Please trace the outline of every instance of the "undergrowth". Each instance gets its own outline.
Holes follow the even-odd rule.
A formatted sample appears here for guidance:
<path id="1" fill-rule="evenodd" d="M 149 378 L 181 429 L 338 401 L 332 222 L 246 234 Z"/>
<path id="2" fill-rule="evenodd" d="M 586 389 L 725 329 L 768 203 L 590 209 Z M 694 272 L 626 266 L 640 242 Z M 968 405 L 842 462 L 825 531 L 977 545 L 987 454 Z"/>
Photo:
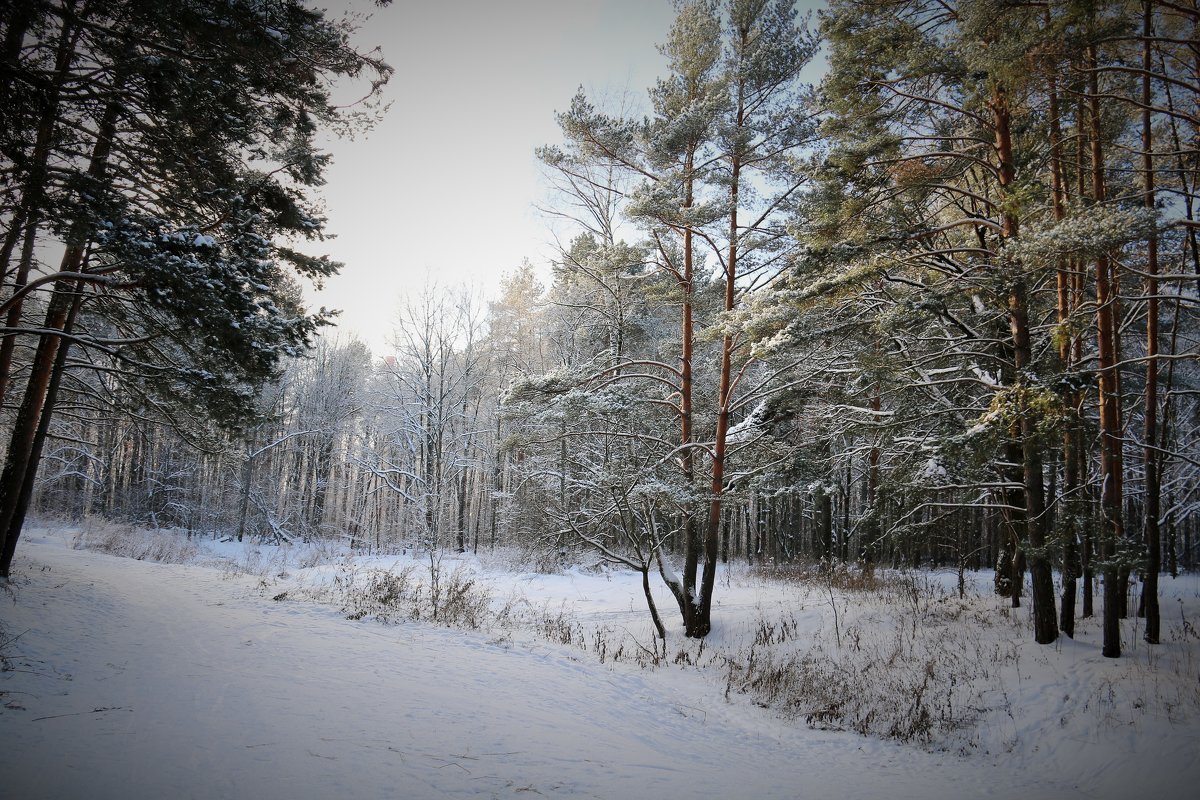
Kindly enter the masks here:
<path id="1" fill-rule="evenodd" d="M 726 698 L 736 691 L 791 718 L 802 718 L 812 727 L 845 730 L 903 741 L 919 741 L 927 743 L 975 723 L 983 711 L 980 687 L 991 683 L 1000 668 L 1015 661 L 1015 646 L 988 642 L 968 618 L 970 609 L 959 606 L 937 616 L 917 621 L 909 608 L 896 616 L 891 637 L 874 636 L 862 623 L 852 623 L 843 635 L 843 646 L 836 646 L 818 632 L 805 647 L 768 635 L 773 628 L 766 620 L 760 621 L 760 634 L 749 647 L 726 655 Z M 788 630 L 786 623 L 778 628 L 781 633 Z"/>
<path id="2" fill-rule="evenodd" d="M 472 572 L 461 567 L 448 571 L 442 569 L 439 564 L 425 569 L 411 563 L 401 568 L 391 569 L 346 567 L 339 570 L 328 585 L 314 589 L 298 591 L 294 594 L 336 605 L 349 620 L 371 618 L 383 623 L 416 622 L 429 622 L 446 626 L 477 630 L 489 622 L 491 594 Z M 276 600 L 287 599 L 290 595 L 286 592 L 275 596 Z"/>
<path id="3" fill-rule="evenodd" d="M 835 564 L 802 565 L 751 571 L 750 579 L 770 585 L 777 605 L 761 606 L 753 623 L 735 622 L 706 639 L 653 638 L 640 623 L 636 633 L 620 624 L 590 620 L 566 604 L 534 604 L 518 593 L 498 599 L 489 584 L 467 566 L 444 567 L 439 554 L 387 568 L 359 566 L 332 551 L 297 554 L 297 569 L 331 564 L 332 574 L 313 586 L 290 585 L 273 600 L 307 600 L 335 607 L 347 618 L 393 624 L 415 622 L 485 632 L 499 645 L 527 636 L 568 648 L 604 664 L 628 664 L 644 669 L 682 669 L 701 673 L 731 703 L 739 698 L 815 728 L 852 731 L 864 735 L 965 751 L 995 745 L 996 735 L 983 729 L 1014 712 L 1023 652 L 1043 661 L 1049 652 L 1028 646 L 1027 620 L 988 597 L 953 593 L 929 576 Z M 1184 615 L 1171 622 L 1164 608 L 1164 642 L 1181 646 L 1149 648 L 1130 653 L 1126 668 L 1089 687 L 1087 696 L 1063 699 L 1062 725 L 1073 716 L 1105 724 L 1131 724 L 1139 714 L 1158 713 L 1173 721 L 1193 720 L 1200 711 L 1200 683 L 1196 679 L 1200 632 Z M 125 526 L 92 523 L 75 537 L 75 546 L 146 560 L 177 562 L 193 560 L 197 548 L 182 536 L 140 532 Z M 250 549 L 223 567 L 228 573 L 259 575 L 259 588 L 269 594 L 291 565 L 287 553 Z M 552 570 L 555 565 L 516 558 L 505 567 Z"/>
<path id="4" fill-rule="evenodd" d="M 374 619 L 384 623 L 427 622 L 497 634 L 497 641 L 508 641 L 521 632 L 588 654 L 603 664 L 628 663 L 644 668 L 682 668 L 722 675 L 725 696 L 744 695 L 758 705 L 819 728 L 842 729 L 896 740 L 930 742 L 946 733 L 975 723 L 982 711 L 979 685 L 993 679 L 995 671 L 1015 657 L 1011 649 L 986 642 L 980 630 L 981 617 L 971 604 L 947 596 L 932 583 L 892 576 L 865 581 L 844 571 L 841 583 L 872 597 L 871 608 L 890 615 L 892 637 L 881 639 L 871 633 L 872 623 L 860 615 L 839 636 L 840 646 L 826 639 L 821 630 L 811 636 L 800 633 L 801 624 L 794 614 L 760 616 L 749 635 L 716 646 L 707 640 L 645 641 L 619 625 L 585 623 L 564 605 L 535 605 L 518 596 L 496 604 L 488 588 L 463 567 L 445 573 L 433 560 L 430 565 L 409 564 L 391 569 L 343 567 L 326 586 L 306 592 L 307 597 L 335 605 L 350 619 Z M 279 600 L 300 596 L 293 592 L 275 596 Z M 799 573 L 787 577 L 791 583 L 804 580 Z"/>
<path id="5" fill-rule="evenodd" d="M 195 560 L 199 552 L 198 546 L 184 535 L 165 531 L 149 531 L 126 524 L 122 524 L 95 518 L 88 518 L 80 529 L 72 538 L 72 548 L 81 549 L 140 560 L 161 563 L 187 563 Z"/>

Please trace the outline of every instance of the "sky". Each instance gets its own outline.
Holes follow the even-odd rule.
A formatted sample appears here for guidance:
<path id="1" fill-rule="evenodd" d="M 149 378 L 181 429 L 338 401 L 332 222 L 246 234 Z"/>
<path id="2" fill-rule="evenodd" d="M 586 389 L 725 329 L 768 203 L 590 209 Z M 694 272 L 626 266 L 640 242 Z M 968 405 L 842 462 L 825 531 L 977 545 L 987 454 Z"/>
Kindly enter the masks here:
<path id="1" fill-rule="evenodd" d="M 629 92 L 643 103 L 647 89 L 666 67 L 656 45 L 664 39 L 674 15 L 670 0 L 441 0 L 434 2 L 399 0 L 380 10 L 368 0 L 334 0 L 324 5 L 334 17 L 346 11 L 371 14 L 357 35 L 359 48 L 378 46 L 395 72 L 383 94 L 391 109 L 369 134 L 328 144 L 333 160 L 322 191 L 329 231 L 337 237 L 314 248 L 346 264 L 341 275 L 327 281 L 323 290 L 310 295 L 310 305 L 342 309 L 338 334 L 355 333 L 381 355 L 405 296 L 432 281 L 443 287 L 472 286 L 486 294 L 495 292 L 501 277 L 527 259 L 544 268 L 553 251 L 549 222 L 534 208 L 550 196 L 534 155 L 535 147 L 559 141 L 555 112 L 565 110 L 580 85 L 601 104 Z"/>

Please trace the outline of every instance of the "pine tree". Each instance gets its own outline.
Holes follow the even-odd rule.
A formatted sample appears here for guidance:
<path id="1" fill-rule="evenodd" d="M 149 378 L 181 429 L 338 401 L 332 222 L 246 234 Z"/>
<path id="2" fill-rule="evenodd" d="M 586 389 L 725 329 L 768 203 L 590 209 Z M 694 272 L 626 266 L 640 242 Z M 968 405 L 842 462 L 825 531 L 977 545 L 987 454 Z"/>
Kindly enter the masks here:
<path id="1" fill-rule="evenodd" d="M 724 328 L 719 347 L 698 349 L 701 329 L 718 330 L 753 292 L 781 270 L 788 239 L 781 222 L 801 178 L 787 168 L 810 132 L 799 103 L 796 78 L 814 49 L 788 3 L 732 2 L 721 5 L 699 1 L 682 3 L 663 50 L 671 70 L 650 93 L 654 116 L 646 122 L 607 117 L 579 94 L 560 121 L 569 149 L 543 150 L 545 160 L 577 177 L 589 170 L 618 169 L 634 184 L 625 213 L 646 231 L 652 271 L 661 282 L 638 278 L 643 287 L 666 288 L 679 311 L 678 366 L 657 356 L 621 359 L 583 380 L 586 386 L 608 386 L 619 377 L 656 382 L 671 391 L 654 401 L 675 409 L 679 433 L 677 449 L 681 501 L 677 523 L 684 550 L 682 576 L 662 563 L 661 574 L 674 595 L 688 636 L 703 637 L 709 632 L 717 562 L 721 551 L 722 497 L 728 489 L 729 437 L 736 413 L 746 411 L 746 394 L 759 399 L 772 391 L 761 386 L 746 338 Z M 705 381 L 712 381 L 713 397 L 704 392 Z M 746 191 L 754 173 L 757 192 Z"/>
<path id="2" fill-rule="evenodd" d="M 86 20 L 76 15 L 75 1 L 38 5 L 44 24 L 20 27 L 13 16 L 5 36 L 19 41 L 5 67 L 9 85 L 40 84 L 45 73 L 47 43 L 61 45 L 50 75 L 70 91 L 43 101 L 39 125 L 51 119 L 49 160 L 68 165 L 51 176 L 31 161 L 13 206 L 25 209 L 26 244 L 45 234 L 60 238 L 66 247 L 58 272 L 15 287 L 2 310 L 16 313 L 34 291 L 49 291 L 44 321 L 27 335 L 37 338 L 37 347 L 6 455 L 0 499 L 0 532 L 5 538 L 0 573 L 6 574 L 24 516 L 19 489 L 34 472 L 39 427 L 44 432 L 54 403 L 55 365 L 70 346 L 85 347 L 159 395 L 173 397 L 230 425 L 252 413 L 254 386 L 274 373 L 281 357 L 302 352 L 325 316 L 304 311 L 293 288 L 293 274 L 319 280 L 337 269 L 331 261 L 302 254 L 280 244 L 282 235 L 317 238 L 323 226 L 306 193 L 318 184 L 326 158 L 314 146 L 318 128 L 342 118 L 329 99 L 329 78 L 373 74 L 373 92 L 391 71 L 377 56 L 358 54 L 347 43 L 347 29 L 296 2 L 122 1 L 85 4 Z M 13 152 L 42 153 L 33 114 Z M 28 223 L 39 209 L 48 224 L 44 229 Z"/>

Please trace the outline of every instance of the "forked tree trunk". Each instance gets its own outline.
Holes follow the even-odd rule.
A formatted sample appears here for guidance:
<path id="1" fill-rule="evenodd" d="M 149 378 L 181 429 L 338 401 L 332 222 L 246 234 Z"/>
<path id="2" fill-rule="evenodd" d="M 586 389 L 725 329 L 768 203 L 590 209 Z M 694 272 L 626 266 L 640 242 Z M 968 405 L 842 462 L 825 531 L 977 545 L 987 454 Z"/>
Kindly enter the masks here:
<path id="1" fill-rule="evenodd" d="M 73 303 L 68 287 L 59 287 L 53 293 L 44 322 L 45 329 L 52 332 L 41 335 L 35 354 L 27 387 L 12 428 L 10 441 L 0 481 L 0 552 L 8 553 L 13 550 L 20 528 L 20 499 L 27 475 L 31 467 L 39 425 L 45 411 L 56 360 L 63 340 L 57 332 L 64 330 Z M 83 257 L 83 247 L 73 247 L 64 257 L 64 264 L 73 264 L 76 270 Z M 11 558 L 0 558 L 0 577 L 7 577 Z"/>
<path id="2" fill-rule="evenodd" d="M 25 166 L 27 173 L 19 205 L 10 222 L 10 228 L 0 248 L 0 271 L 12 294 L 4 325 L 10 329 L 18 328 L 21 321 L 23 298 L 18 292 L 26 285 L 33 265 L 38 232 L 48 188 L 48 168 L 56 122 L 58 118 L 60 94 L 68 76 L 78 33 L 70 22 L 68 13 L 64 18 L 59 34 L 53 78 L 43 97 L 43 104 L 31 155 Z M 15 62 L 25 27 L 31 22 L 32 4 L 22 3 L 9 31 L 5 44 L 7 59 Z M 0 403 L 4 400 L 9 387 L 16 336 L 0 336 Z M 11 258 L 18 240 L 23 240 L 21 253 L 15 273 L 10 275 Z M 73 0 L 67 3 L 67 12 L 72 12 L 75 4 Z M 6 89 L 0 96 L 8 95 Z"/>
<path id="3" fill-rule="evenodd" d="M 34 453 L 39 427 L 47 410 L 47 399 L 59 351 L 64 342 L 61 332 L 70 317 L 76 292 L 61 280 L 56 282 L 47 306 L 44 324 L 45 333 L 40 337 L 30 368 L 30 374 L 25 393 L 12 426 L 10 442 L 0 480 L 0 553 L 12 553 L 23 521 L 20 498 Z M 100 183 L 106 172 L 116 130 L 119 92 L 114 88 L 112 98 L 106 104 L 98 121 L 96 137 L 88 166 L 88 177 Z M 60 262 L 59 273 L 78 275 L 84 267 L 87 251 L 87 233 L 82 222 L 76 221 L 67 237 L 67 245 Z M 12 558 L 0 556 L 0 577 L 7 577 Z"/>
<path id="4" fill-rule="evenodd" d="M 722 504 L 725 480 L 724 476 L 733 389 L 732 368 L 733 336 L 727 331 L 723 334 L 717 400 L 717 418 L 712 455 L 709 510 L 704 547 L 705 560 L 696 618 L 689 627 L 688 636 L 705 637 L 711 629 L 711 613 L 712 595 L 715 587 L 722 515 Z M 728 250 L 724 274 L 724 310 L 727 314 L 733 310 L 736 293 L 736 279 L 739 254 L 738 227 L 739 194 L 742 166 L 740 144 L 735 144 L 730 157 Z M 736 97 L 736 129 L 740 131 L 746 123 L 744 84 L 738 83 Z M 749 32 L 739 32 L 745 37 Z"/>
<path id="5" fill-rule="evenodd" d="M 12 513 L 8 520 L 0 556 L 0 576 L 8 577 L 15 551 L 31 501 L 37 473 L 57 398 L 59 388 L 65 368 L 70 343 L 64 339 L 58 347 L 47 388 L 45 398 L 28 457 L 28 461 Z M 62 329 L 65 334 L 70 334 L 74 326 L 74 321 L 83 299 L 82 285 L 78 285 L 76 291 L 70 301 L 69 307 Z"/>

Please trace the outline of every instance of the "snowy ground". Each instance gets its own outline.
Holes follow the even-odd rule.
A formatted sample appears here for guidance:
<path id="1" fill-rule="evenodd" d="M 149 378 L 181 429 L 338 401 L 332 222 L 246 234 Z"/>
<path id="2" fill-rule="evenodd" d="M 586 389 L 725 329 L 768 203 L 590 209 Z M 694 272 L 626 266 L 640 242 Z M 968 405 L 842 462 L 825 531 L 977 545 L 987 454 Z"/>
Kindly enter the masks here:
<path id="1" fill-rule="evenodd" d="M 1200 619 L 1200 581 L 1166 579 L 1164 644 L 1149 651 L 1128 631 L 1129 658 L 1100 659 L 1094 625 L 1082 625 L 1078 641 L 1042 649 L 1025 639 L 1022 619 L 1000 613 L 991 597 L 960 603 L 928 582 L 913 598 L 913 638 L 880 598 L 784 587 L 737 573 L 722 583 L 714 633 L 704 653 L 674 634 L 664 664 L 644 669 L 628 654 L 650 640 L 636 576 L 621 571 L 544 576 L 484 567 L 472 559 L 439 564 L 444 584 L 456 566 L 470 571 L 490 598 L 490 620 L 475 632 L 415 622 L 348 621 L 343 599 L 374 570 L 427 576 L 429 562 L 398 557 L 368 559 L 235 545 L 207 546 L 186 564 L 158 564 L 70 548 L 65 534 L 36 532 L 23 537 L 7 597 L 1 597 L 0 774 L 5 796 L 27 798 L 403 798 L 524 796 L 654 798 L 1009 798 L 1194 797 L 1200 782 L 1200 640 L 1190 623 Z M 849 686 L 887 683 L 888 675 L 839 675 L 894 647 L 921 655 L 926 628 L 944 648 L 972 650 L 984 665 L 962 679 L 975 705 L 962 726 L 909 744 L 805 725 L 806 712 L 739 679 L 748 650 L 782 665 L 790 654 L 817 652 L 831 682 Z M 934 622 L 944 617 L 982 634 L 949 635 Z M 984 612 L 1003 621 L 980 627 L 959 622 Z M 679 653 L 707 666 L 676 665 Z M 550 635 L 529 633 L 539 619 Z M 673 623 L 665 595 L 659 604 Z"/>

